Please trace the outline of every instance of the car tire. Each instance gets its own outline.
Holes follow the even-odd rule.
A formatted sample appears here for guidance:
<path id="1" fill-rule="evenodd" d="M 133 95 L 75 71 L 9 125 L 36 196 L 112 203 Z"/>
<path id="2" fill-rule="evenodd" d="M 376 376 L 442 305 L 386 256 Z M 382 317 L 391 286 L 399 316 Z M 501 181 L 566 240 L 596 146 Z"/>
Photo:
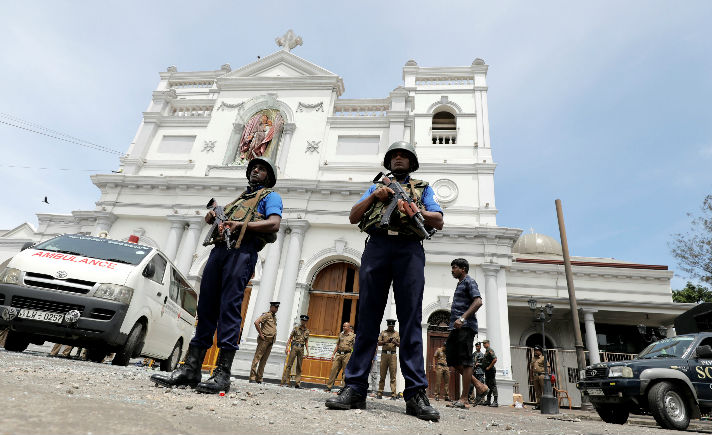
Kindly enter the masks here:
<path id="1" fill-rule="evenodd" d="M 107 349 L 99 347 L 88 348 L 86 354 L 87 360 L 98 363 L 102 363 L 109 353 L 111 353 Z"/>
<path id="2" fill-rule="evenodd" d="M 595 408 L 600 417 L 604 422 L 614 424 L 619 424 L 621 425 L 626 423 L 628 419 L 629 415 L 629 409 L 616 405 L 608 405 L 602 404 L 600 405 L 596 405 Z"/>
<path id="3" fill-rule="evenodd" d="M 8 331 L 8 332 L 4 346 L 6 350 L 14 352 L 22 352 L 27 349 L 30 343 L 30 339 L 23 334 L 13 331 Z"/>
<path id="4" fill-rule="evenodd" d="M 112 365 L 124 366 L 128 365 L 129 361 L 133 356 L 139 345 L 143 334 L 143 326 L 141 323 L 137 323 L 130 332 L 125 343 L 121 348 L 117 350 L 113 360 L 112 361 Z"/>
<path id="5" fill-rule="evenodd" d="M 684 430 L 688 427 L 690 420 L 690 413 L 688 407 L 685 393 L 670 382 L 663 381 L 655 384 L 650 389 L 648 393 L 648 400 L 650 411 L 658 424 L 662 427 L 666 429 Z"/>
<path id="6" fill-rule="evenodd" d="M 162 371 L 171 372 L 177 368 L 180 358 L 182 354 L 182 347 L 180 339 L 174 347 L 173 350 L 167 359 L 160 361 L 160 368 Z"/>

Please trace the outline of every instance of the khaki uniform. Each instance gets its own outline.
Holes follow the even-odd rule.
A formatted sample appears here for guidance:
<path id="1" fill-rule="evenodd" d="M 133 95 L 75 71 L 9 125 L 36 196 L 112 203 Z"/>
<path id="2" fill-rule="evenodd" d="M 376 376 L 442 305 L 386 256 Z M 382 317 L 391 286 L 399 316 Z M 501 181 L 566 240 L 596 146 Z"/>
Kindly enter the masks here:
<path id="1" fill-rule="evenodd" d="M 9 328 L 6 328 L 0 331 L 0 347 L 4 347 L 7 337 L 9 330 Z"/>
<path id="2" fill-rule="evenodd" d="M 276 337 L 277 330 L 276 327 L 276 315 L 269 311 L 262 314 L 259 319 L 260 328 L 262 335 L 257 337 L 257 346 L 253 360 L 249 379 L 253 381 L 261 382 L 263 377 L 264 369 Z"/>
<path id="3" fill-rule="evenodd" d="M 396 392 L 397 356 L 396 350 L 400 343 L 400 337 L 397 331 L 390 332 L 386 330 L 381 332 L 378 338 L 378 342 L 383 342 L 380 365 L 380 378 L 378 390 L 378 394 L 382 394 L 384 389 L 385 384 L 386 374 L 390 373 L 390 390 L 395 398 Z"/>
<path id="4" fill-rule="evenodd" d="M 441 383 L 444 383 L 445 397 L 449 398 L 449 391 L 450 373 L 446 358 L 445 352 L 442 351 L 442 348 L 437 348 L 434 354 L 434 357 L 436 361 L 435 374 L 436 372 L 435 394 L 436 398 L 440 396 Z"/>
<path id="5" fill-rule="evenodd" d="M 342 331 L 339 336 L 336 348 L 336 353 L 334 356 L 332 363 L 331 371 L 327 385 L 328 390 L 332 388 L 340 371 L 346 367 L 351 356 L 355 340 L 355 335 L 352 331 L 345 335 Z"/>
<path id="6" fill-rule="evenodd" d="M 544 386 L 546 375 L 545 377 L 546 370 L 545 359 L 542 354 L 538 359 L 533 355 L 530 364 L 530 375 L 533 383 L 535 394 L 536 403 L 539 404 L 542 393 Z"/>
<path id="7" fill-rule="evenodd" d="M 298 387 L 301 381 L 302 363 L 305 352 L 305 348 L 310 332 L 307 328 L 301 328 L 301 326 L 296 326 L 293 330 L 290 336 L 291 343 L 291 347 L 284 370 L 281 384 L 290 384 L 290 377 L 293 364 L 296 359 L 296 374 L 295 383 Z"/>

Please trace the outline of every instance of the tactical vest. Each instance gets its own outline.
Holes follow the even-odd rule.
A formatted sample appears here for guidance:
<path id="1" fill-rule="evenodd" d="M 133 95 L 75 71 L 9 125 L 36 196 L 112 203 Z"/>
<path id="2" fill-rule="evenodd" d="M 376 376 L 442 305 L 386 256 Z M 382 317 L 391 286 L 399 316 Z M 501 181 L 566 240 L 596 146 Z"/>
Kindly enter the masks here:
<path id="1" fill-rule="evenodd" d="M 372 229 L 380 229 L 380 222 L 383 216 L 387 204 L 376 199 L 362 217 L 359 224 L 359 228 L 363 231 L 368 232 Z M 405 214 L 401 212 L 396 208 L 390 221 L 389 230 L 396 231 L 401 235 L 412 236 L 418 235 L 417 230 L 412 220 Z M 419 209 L 423 207 L 422 197 L 425 189 L 429 184 L 424 181 L 410 178 L 408 183 L 403 185 L 404 189 L 416 203 Z M 378 182 L 379 187 L 384 186 L 383 182 Z"/>
<path id="2" fill-rule="evenodd" d="M 264 220 L 266 217 L 257 211 L 257 207 L 260 201 L 274 191 L 272 190 L 263 188 L 256 191 L 249 193 L 245 191 L 234 201 L 225 206 L 225 215 L 228 220 L 243 222 L 247 221 L 251 222 Z M 249 235 L 257 240 L 257 248 L 258 253 L 268 243 L 273 243 L 277 238 L 276 233 L 271 233 L 251 232 Z M 237 241 L 241 242 L 243 233 Z"/>

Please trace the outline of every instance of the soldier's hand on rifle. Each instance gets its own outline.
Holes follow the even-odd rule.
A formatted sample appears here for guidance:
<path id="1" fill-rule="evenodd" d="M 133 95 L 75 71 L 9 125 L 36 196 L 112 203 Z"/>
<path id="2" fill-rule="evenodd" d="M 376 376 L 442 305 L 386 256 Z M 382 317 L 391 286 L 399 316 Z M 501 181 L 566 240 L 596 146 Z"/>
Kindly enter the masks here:
<path id="1" fill-rule="evenodd" d="M 216 217 L 216 213 L 213 210 L 209 210 L 205 217 L 205 222 L 212 225 Z"/>
<path id="2" fill-rule="evenodd" d="M 392 195 L 394 195 L 394 191 L 391 188 L 383 186 L 381 186 L 375 190 L 374 194 L 379 201 L 383 202 L 387 201 L 390 197 Z"/>
<path id="3" fill-rule="evenodd" d="M 419 212 L 419 210 L 417 206 L 414 202 L 408 203 L 407 202 L 400 199 L 399 198 L 397 207 L 400 212 L 405 214 L 409 217 L 411 217 L 417 213 Z"/>
<path id="4" fill-rule="evenodd" d="M 227 221 L 219 225 L 220 231 L 221 235 L 222 234 L 223 228 L 228 227 L 231 233 L 232 233 L 239 229 L 240 228 L 242 224 L 241 222 L 233 221 Z"/>

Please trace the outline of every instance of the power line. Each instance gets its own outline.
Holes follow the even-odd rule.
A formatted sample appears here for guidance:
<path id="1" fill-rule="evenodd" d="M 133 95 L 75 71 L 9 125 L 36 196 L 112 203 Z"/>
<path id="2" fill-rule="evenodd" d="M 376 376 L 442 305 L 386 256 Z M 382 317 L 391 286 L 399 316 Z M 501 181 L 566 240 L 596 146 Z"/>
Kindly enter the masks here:
<path id="1" fill-rule="evenodd" d="M 64 168 L 59 168 L 39 167 L 35 167 L 19 165 L 6 165 L 0 164 L 0 168 L 24 169 L 41 170 L 53 170 L 66 171 L 89 172 L 108 172 L 103 169 L 86 169 Z"/>
<path id="2" fill-rule="evenodd" d="M 99 151 L 105 152 L 118 155 L 124 155 L 123 152 L 75 137 L 55 130 L 50 129 L 41 125 L 30 122 L 9 114 L 0 112 L 0 123 L 27 131 L 70 143 L 76 144 L 82 146 Z"/>

